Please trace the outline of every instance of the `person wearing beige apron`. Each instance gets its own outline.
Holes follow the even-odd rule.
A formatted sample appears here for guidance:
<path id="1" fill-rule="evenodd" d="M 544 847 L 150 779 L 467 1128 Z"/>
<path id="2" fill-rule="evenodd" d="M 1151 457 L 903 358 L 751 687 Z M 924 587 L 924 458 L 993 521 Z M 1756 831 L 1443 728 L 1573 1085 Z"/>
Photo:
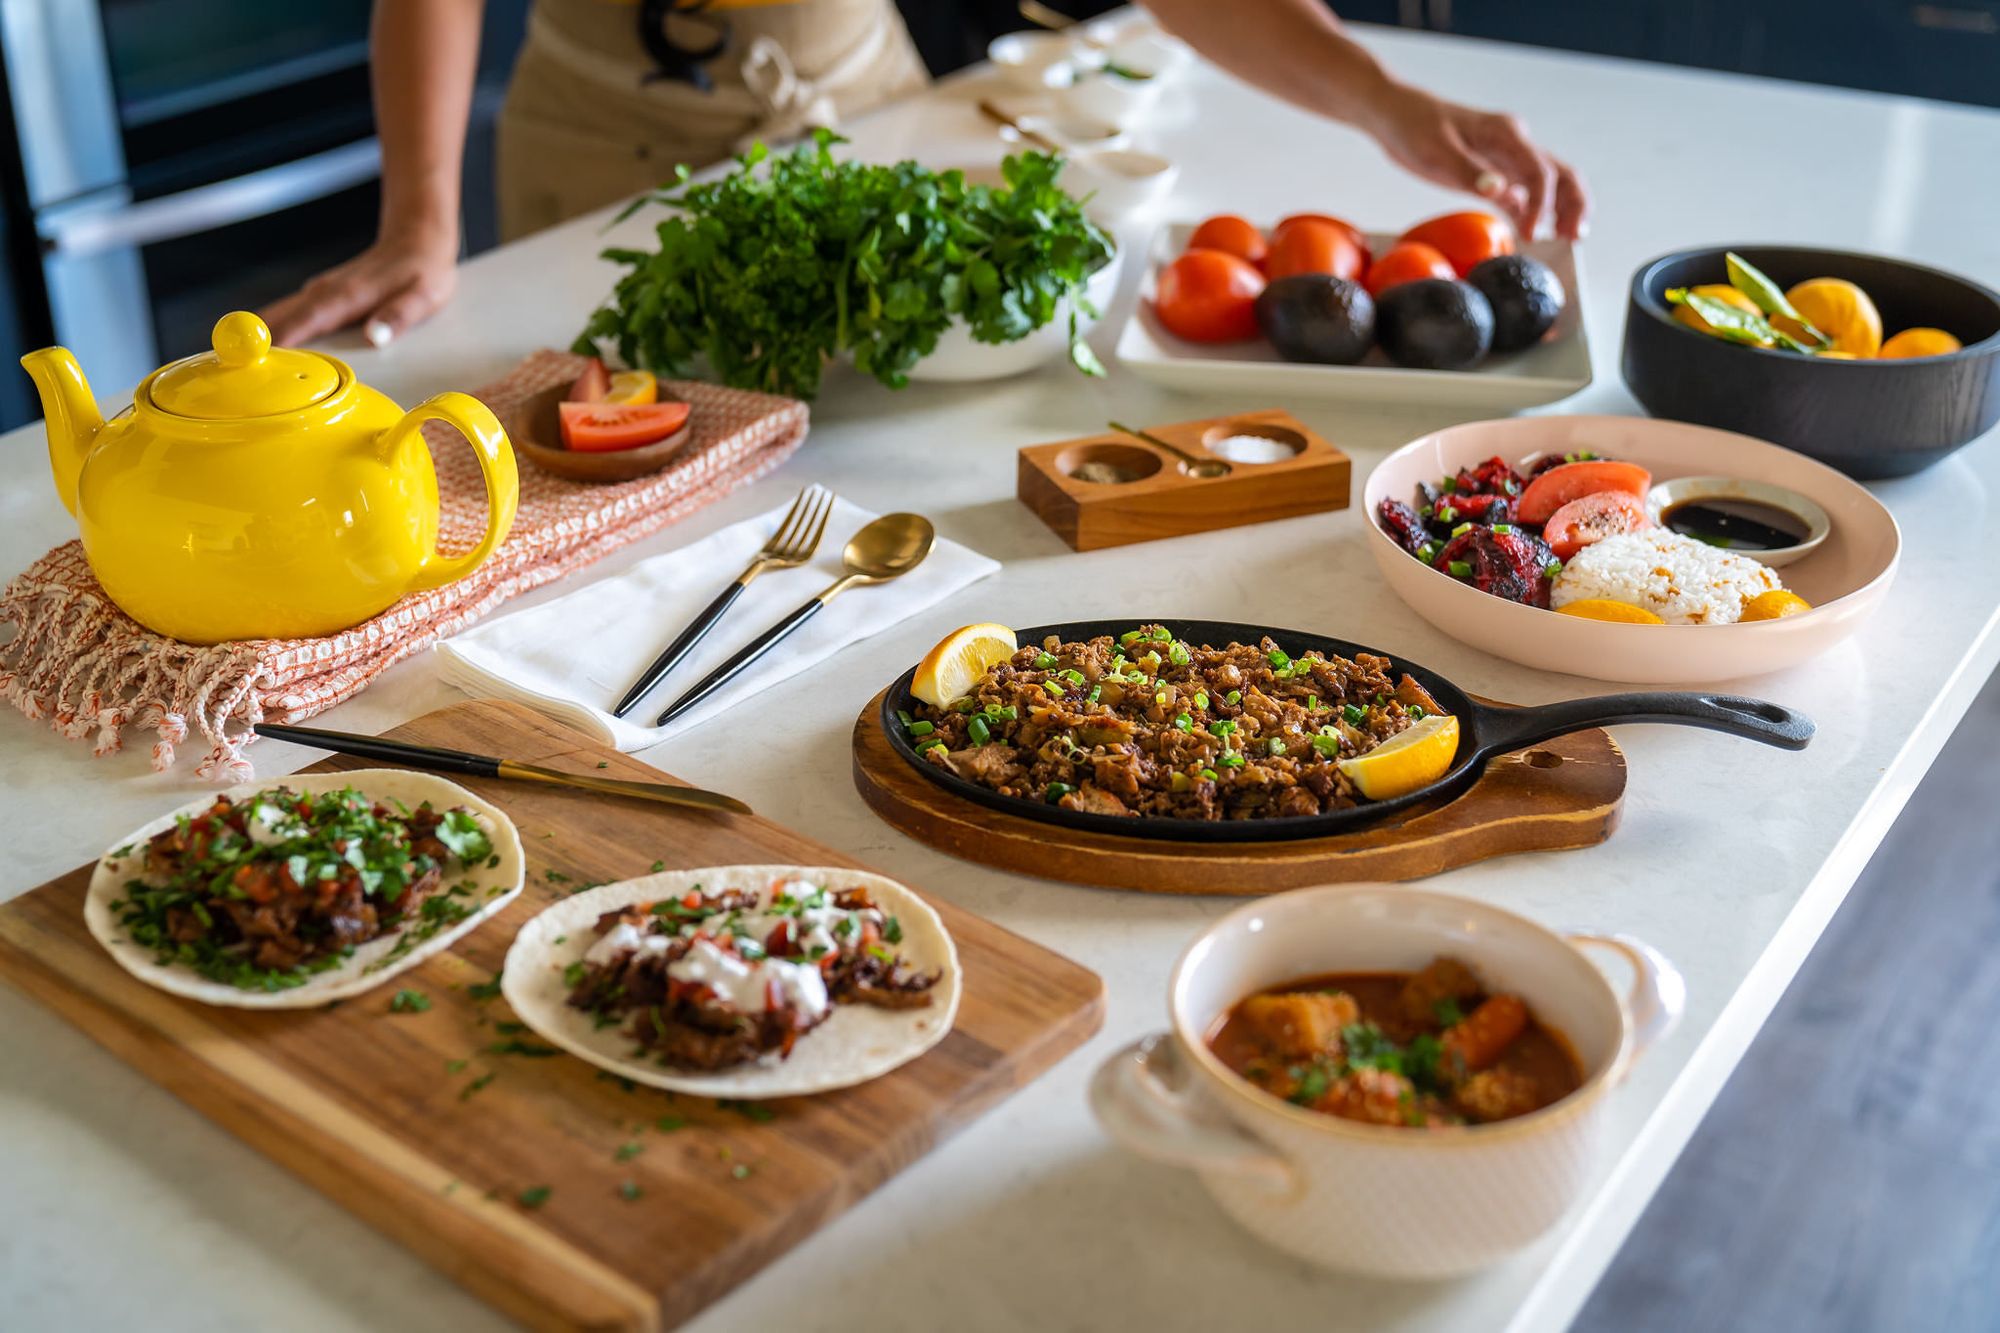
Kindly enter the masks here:
<path id="1" fill-rule="evenodd" d="M 680 165 L 705 166 L 760 140 L 774 145 L 924 86 L 927 77 L 892 0 L 537 0 L 499 125 L 500 219 L 509 239 L 656 187 Z M 1217 64 L 1267 92 L 1367 134 L 1400 166 L 1425 179 L 1476 194 L 1508 213 L 1524 236 L 1546 226 L 1568 239 L 1582 235 L 1589 202 L 1576 171 L 1535 143 L 1515 116 L 1458 104 L 1396 79 L 1321 0 L 1143 0 L 1160 23 Z M 371 52 L 383 168 L 382 218 L 376 244 L 263 311 L 276 340 L 295 344 L 359 321 L 378 347 L 431 314 L 452 296 L 458 255 L 461 166 L 484 0 L 376 0 Z"/>

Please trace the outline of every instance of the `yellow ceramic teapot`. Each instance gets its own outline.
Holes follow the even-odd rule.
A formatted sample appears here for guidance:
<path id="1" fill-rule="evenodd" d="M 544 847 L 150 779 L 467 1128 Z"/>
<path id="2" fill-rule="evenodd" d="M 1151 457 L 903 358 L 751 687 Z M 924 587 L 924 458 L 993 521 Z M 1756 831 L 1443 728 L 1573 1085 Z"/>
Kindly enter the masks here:
<path id="1" fill-rule="evenodd" d="M 39 350 L 21 359 L 40 391 L 55 482 L 62 501 L 77 519 L 91 568 L 110 597 L 135 620 L 162 634 L 191 643 L 328 634 L 355 625 L 412 592 L 448 585 L 483 562 L 506 536 L 517 510 L 518 476 L 510 442 L 490 409 L 464 393 L 442 392 L 406 414 L 386 396 L 359 383 L 347 363 L 318 353 L 272 348 L 269 329 L 253 314 L 236 311 L 215 325 L 212 351 L 169 364 L 140 383 L 131 408 L 104 422 L 75 358 L 62 347 Z M 430 418 L 449 422 L 475 447 L 485 480 L 488 514 L 485 534 L 473 550 L 451 557 L 438 552 L 439 498 L 433 463 L 418 428 Z"/>

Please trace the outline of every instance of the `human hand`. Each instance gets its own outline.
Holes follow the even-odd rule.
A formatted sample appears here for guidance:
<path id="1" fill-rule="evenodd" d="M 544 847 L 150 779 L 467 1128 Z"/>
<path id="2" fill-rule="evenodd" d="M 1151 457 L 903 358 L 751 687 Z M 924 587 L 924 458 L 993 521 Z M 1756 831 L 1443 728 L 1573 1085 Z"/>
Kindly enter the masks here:
<path id="1" fill-rule="evenodd" d="M 1361 124 L 1395 162 L 1424 179 L 1482 196 L 1504 209 L 1524 238 L 1533 238 L 1546 218 L 1557 236 L 1571 240 L 1580 239 L 1587 229 L 1588 195 L 1580 178 L 1571 167 L 1539 147 L 1518 118 L 1505 113 L 1483 111 L 1446 101 L 1408 85 L 1392 84 Z"/>
<path id="2" fill-rule="evenodd" d="M 381 348 L 440 309 L 452 296 L 456 283 L 457 236 L 440 231 L 386 234 L 357 257 L 313 277 L 298 291 L 271 304 L 259 313 L 271 329 L 273 342 L 287 345 L 302 343 L 357 322 L 364 322 L 365 335 L 373 345 Z"/>

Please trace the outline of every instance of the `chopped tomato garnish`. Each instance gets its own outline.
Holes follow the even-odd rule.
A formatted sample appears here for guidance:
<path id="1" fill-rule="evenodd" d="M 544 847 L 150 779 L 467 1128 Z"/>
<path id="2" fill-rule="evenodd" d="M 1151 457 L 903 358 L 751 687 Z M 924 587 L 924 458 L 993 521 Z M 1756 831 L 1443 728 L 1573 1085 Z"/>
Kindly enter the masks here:
<path id="1" fill-rule="evenodd" d="M 680 902 L 683 907 L 691 909 L 700 907 L 702 903 L 702 894 L 697 890 L 692 890 L 683 896 Z"/>

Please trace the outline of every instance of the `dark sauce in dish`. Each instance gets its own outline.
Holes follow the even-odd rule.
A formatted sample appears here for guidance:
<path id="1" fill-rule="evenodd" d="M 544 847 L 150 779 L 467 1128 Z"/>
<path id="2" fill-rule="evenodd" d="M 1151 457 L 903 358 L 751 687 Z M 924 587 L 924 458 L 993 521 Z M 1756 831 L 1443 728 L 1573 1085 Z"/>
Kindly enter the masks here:
<path id="1" fill-rule="evenodd" d="M 1725 549 L 1740 550 L 1775 550 L 1798 545 L 1806 540 L 1810 530 L 1804 519 L 1788 510 L 1748 499 L 1715 497 L 1691 499 L 1668 507 L 1660 514 L 1663 527 Z"/>

